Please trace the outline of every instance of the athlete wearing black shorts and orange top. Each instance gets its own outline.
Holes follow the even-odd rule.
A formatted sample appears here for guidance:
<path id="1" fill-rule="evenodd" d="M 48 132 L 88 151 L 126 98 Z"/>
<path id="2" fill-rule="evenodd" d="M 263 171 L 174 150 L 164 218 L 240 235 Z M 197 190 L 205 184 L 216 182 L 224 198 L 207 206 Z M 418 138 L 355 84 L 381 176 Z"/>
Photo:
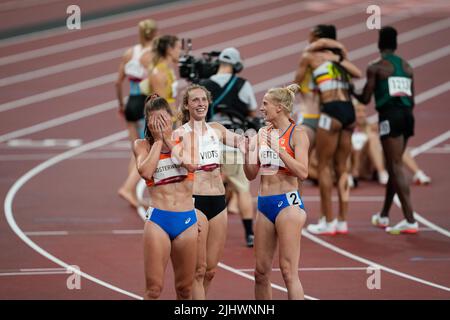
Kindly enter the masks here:
<path id="1" fill-rule="evenodd" d="M 373 93 L 375 97 L 376 109 L 379 114 L 379 131 L 389 176 L 383 208 L 381 212 L 372 216 L 372 223 L 376 226 L 384 228 L 391 234 L 408 233 L 418 233 L 418 224 L 414 219 L 410 196 L 410 191 L 404 175 L 402 157 L 409 138 L 414 135 L 414 117 L 412 112 L 414 105 L 413 71 L 410 65 L 400 57 L 394 54 L 397 47 L 397 31 L 391 27 L 385 27 L 380 30 L 378 45 L 381 57 L 367 67 L 367 81 L 361 94 L 355 97 L 365 105 L 369 102 Z M 399 196 L 405 218 L 393 227 L 389 227 L 389 212 L 395 193 Z"/>

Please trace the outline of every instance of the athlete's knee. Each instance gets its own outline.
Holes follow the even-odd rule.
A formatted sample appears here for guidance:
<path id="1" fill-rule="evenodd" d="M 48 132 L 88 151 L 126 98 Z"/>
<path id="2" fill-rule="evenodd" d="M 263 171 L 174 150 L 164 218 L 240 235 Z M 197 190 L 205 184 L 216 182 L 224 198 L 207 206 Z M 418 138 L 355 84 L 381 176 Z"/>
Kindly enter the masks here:
<path id="1" fill-rule="evenodd" d="M 177 297 L 178 299 L 183 300 L 187 300 L 192 298 L 192 283 L 179 283 L 175 286 Z"/>
<path id="2" fill-rule="evenodd" d="M 269 281 L 270 274 L 270 270 L 268 268 L 256 267 L 254 274 L 255 276 L 255 282 L 259 284 L 267 284 Z"/>
<path id="3" fill-rule="evenodd" d="M 216 271 L 215 267 L 214 269 L 210 269 L 206 271 L 205 276 L 205 280 L 210 282 L 211 281 L 212 281 L 215 276 L 216 272 Z"/>
<path id="4" fill-rule="evenodd" d="M 298 273 L 293 271 L 292 264 L 289 260 L 285 259 L 281 259 L 280 262 L 280 270 L 283 278 L 286 283 L 290 282 L 297 276 L 298 278 Z"/>
<path id="5" fill-rule="evenodd" d="M 205 277 L 207 272 L 206 271 L 206 263 L 198 265 L 197 265 L 195 273 L 195 280 L 201 282 L 203 282 L 203 280 Z"/>
<path id="6" fill-rule="evenodd" d="M 148 300 L 152 300 L 157 299 L 160 297 L 162 290 L 162 286 L 161 284 L 153 283 L 151 284 L 147 284 L 145 292 L 145 298 Z"/>

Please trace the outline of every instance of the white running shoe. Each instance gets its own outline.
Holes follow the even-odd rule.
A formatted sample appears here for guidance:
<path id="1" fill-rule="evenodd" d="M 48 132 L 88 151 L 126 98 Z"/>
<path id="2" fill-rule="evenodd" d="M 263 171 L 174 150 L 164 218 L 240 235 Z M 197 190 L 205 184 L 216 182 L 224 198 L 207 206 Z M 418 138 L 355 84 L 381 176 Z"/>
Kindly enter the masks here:
<path id="1" fill-rule="evenodd" d="M 385 185 L 388 183 L 389 177 L 389 173 L 388 175 L 387 171 L 382 171 L 378 176 L 378 180 L 381 185 Z"/>
<path id="2" fill-rule="evenodd" d="M 371 221 L 374 226 L 382 228 L 385 228 L 389 226 L 389 217 L 381 217 L 379 213 L 372 215 Z"/>
<path id="3" fill-rule="evenodd" d="M 346 221 L 337 221 L 336 228 L 336 234 L 348 234 L 348 225 Z"/>
<path id="4" fill-rule="evenodd" d="M 403 220 L 393 227 L 388 227 L 386 228 L 386 232 L 397 235 L 400 234 L 413 234 L 417 233 L 419 228 L 418 223 L 417 221 L 413 223 L 408 223 L 407 220 Z"/>
<path id="5" fill-rule="evenodd" d="M 336 233 L 336 220 L 334 220 L 330 223 L 326 222 L 325 217 L 324 217 L 320 219 L 318 224 L 311 224 L 307 226 L 307 231 L 313 234 L 320 235 L 335 235 Z"/>
<path id="6" fill-rule="evenodd" d="M 422 170 L 418 170 L 420 171 L 417 171 L 413 178 L 413 180 L 414 184 L 419 185 L 426 185 L 431 183 L 431 178 L 426 175 L 425 174 Z"/>

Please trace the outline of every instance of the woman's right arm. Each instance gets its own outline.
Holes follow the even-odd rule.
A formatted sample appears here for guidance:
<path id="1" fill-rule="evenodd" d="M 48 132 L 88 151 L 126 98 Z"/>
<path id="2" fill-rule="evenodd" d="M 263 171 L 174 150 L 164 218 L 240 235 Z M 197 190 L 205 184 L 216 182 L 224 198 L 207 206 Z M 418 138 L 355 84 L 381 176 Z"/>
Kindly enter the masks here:
<path id="1" fill-rule="evenodd" d="M 147 140 L 143 139 L 138 139 L 134 141 L 133 149 L 136 160 L 137 169 L 141 177 L 148 180 L 151 179 L 156 169 L 163 144 L 163 140 L 158 140 L 154 142 L 151 146 Z"/>
<path id="2" fill-rule="evenodd" d="M 260 167 L 258 161 L 258 135 L 257 135 L 245 140 L 246 145 L 245 146 L 245 152 L 244 154 L 245 158 L 245 162 L 243 166 L 245 174 L 248 180 L 254 180 L 258 174 Z"/>

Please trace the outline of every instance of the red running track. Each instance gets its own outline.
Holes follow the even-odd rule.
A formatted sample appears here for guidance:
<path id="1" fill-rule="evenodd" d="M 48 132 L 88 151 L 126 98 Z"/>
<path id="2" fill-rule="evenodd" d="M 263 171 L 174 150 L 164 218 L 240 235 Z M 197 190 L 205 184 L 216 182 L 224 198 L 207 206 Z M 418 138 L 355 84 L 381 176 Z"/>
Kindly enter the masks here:
<path id="1" fill-rule="evenodd" d="M 121 52 L 136 41 L 133 29 L 142 16 L 158 19 L 163 33 L 174 33 L 192 37 L 196 52 L 212 48 L 222 49 L 234 43 L 240 49 L 246 64 L 243 74 L 254 85 L 258 101 L 269 87 L 290 83 L 302 47 L 311 26 L 320 23 L 335 23 L 338 28 L 338 35 L 349 49 L 361 70 L 376 56 L 376 32 L 365 29 L 367 4 L 351 0 L 336 0 L 323 2 L 280 0 L 235 1 L 213 1 L 185 2 L 174 5 L 150 9 L 93 23 L 76 32 L 56 31 L 26 39 L 0 41 L 0 191 L 4 205 L 4 217 L 0 221 L 0 299 L 129 299 L 142 297 L 144 287 L 142 249 L 142 221 L 138 214 L 115 194 L 125 175 L 130 150 L 124 134 L 124 123 L 117 117 L 113 83 Z M 400 32 L 399 54 L 415 63 L 416 92 L 419 102 L 416 108 L 416 134 L 409 145 L 416 148 L 418 162 L 433 179 L 432 185 L 425 187 L 412 186 L 413 209 L 424 219 L 419 234 L 412 236 L 390 236 L 370 225 L 370 216 L 381 208 L 384 188 L 368 181 L 351 192 L 348 236 L 314 237 L 305 233 L 302 242 L 299 273 L 307 297 L 321 299 L 449 299 L 450 221 L 445 203 L 450 177 L 447 165 L 450 117 L 445 104 L 450 97 L 448 76 L 444 67 L 450 62 L 448 49 L 449 7 L 443 0 L 424 3 L 414 1 L 380 2 L 384 21 L 392 23 Z M 252 250 L 245 247 L 240 219 L 230 214 L 227 242 L 221 265 L 210 289 L 209 299 L 253 299 L 252 271 L 254 259 Z M 308 214 L 308 223 L 317 221 L 319 206 L 317 188 L 306 183 L 303 192 Z M 80 290 L 68 290 L 65 265 L 78 265 L 83 273 Z M 274 299 L 286 299 L 286 293 L 278 266 L 275 262 L 272 277 Z M 381 288 L 371 290 L 367 287 L 368 265 L 381 267 Z M 162 299 L 173 299 L 175 295 L 169 267 Z M 45 139 L 64 139 L 60 145 L 37 147 Z M 401 220 L 401 209 L 393 207 L 393 221 Z M 252 192 L 256 197 L 258 181 L 252 182 Z M 42 13 L 42 20 L 53 18 Z"/>

